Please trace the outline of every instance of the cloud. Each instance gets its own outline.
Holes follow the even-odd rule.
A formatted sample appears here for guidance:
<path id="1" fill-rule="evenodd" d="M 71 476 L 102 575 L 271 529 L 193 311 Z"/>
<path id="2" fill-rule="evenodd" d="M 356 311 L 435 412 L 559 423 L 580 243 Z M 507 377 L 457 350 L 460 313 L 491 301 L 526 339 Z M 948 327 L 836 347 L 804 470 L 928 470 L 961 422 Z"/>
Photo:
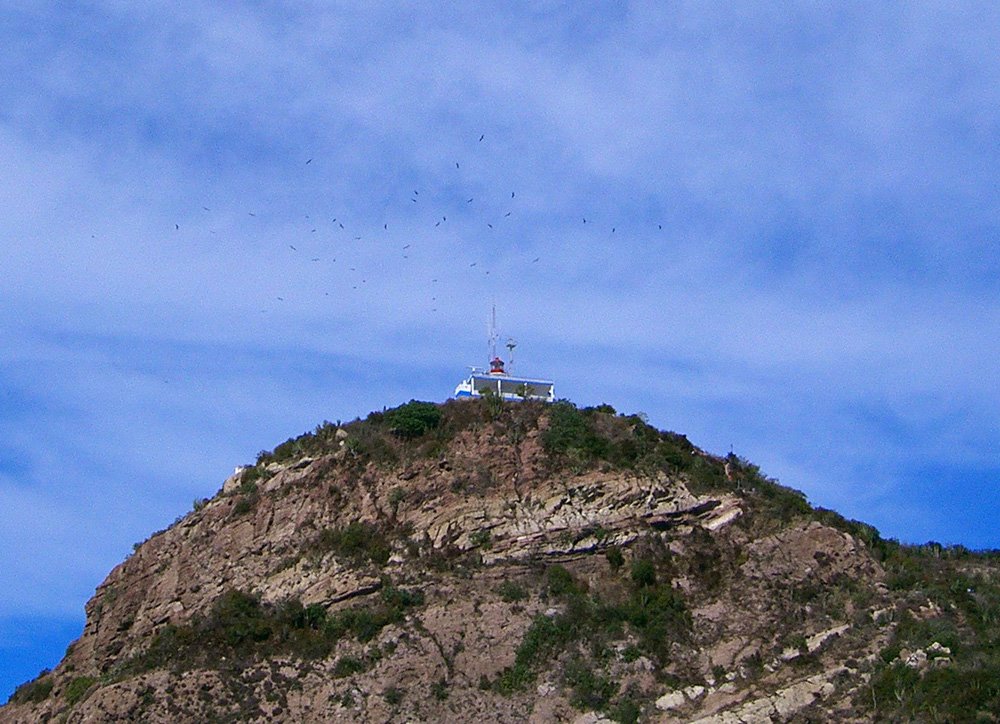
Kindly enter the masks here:
<path id="1" fill-rule="evenodd" d="M 1000 437 L 993 366 L 998 352 L 997 162 L 996 9 L 986 5 L 719 7 L 699 3 L 515 4 L 491 8 L 391 3 L 226 6 L 200 2 L 130 4 L 106 0 L 57 13 L 44 3 L 20 3 L 0 32 L 0 151 L 4 156 L 0 328 L 0 496 L 9 506 L 0 528 L 7 569 L 0 610 L 77 611 L 91 589 L 131 546 L 216 489 L 231 467 L 325 419 L 349 418 L 412 398 L 443 399 L 469 364 L 484 363 L 486 313 L 495 299 L 504 333 L 517 337 L 519 369 L 554 377 L 558 394 L 648 415 L 716 453 L 733 448 L 816 501 L 883 526 L 887 535 L 997 545 L 983 517 L 941 514 L 943 499 L 969 500 L 989 487 Z"/>

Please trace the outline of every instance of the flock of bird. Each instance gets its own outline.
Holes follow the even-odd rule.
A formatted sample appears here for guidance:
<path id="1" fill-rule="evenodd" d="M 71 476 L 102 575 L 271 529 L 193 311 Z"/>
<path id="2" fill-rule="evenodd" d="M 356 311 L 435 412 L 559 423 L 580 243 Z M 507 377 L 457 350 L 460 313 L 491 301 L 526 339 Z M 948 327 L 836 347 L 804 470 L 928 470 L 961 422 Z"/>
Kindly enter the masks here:
<path id="1" fill-rule="evenodd" d="M 337 264 L 341 275 L 346 274 L 351 290 L 364 289 L 372 275 L 386 272 L 386 255 L 394 247 L 400 260 L 409 260 L 416 249 L 414 245 L 419 240 L 426 242 L 427 236 L 418 232 L 422 224 L 432 224 L 426 231 L 437 230 L 449 225 L 449 212 L 460 221 L 463 232 L 480 225 L 496 257 L 496 250 L 510 251 L 505 244 L 500 243 L 497 232 L 509 223 L 517 210 L 518 197 L 516 190 L 508 190 L 499 195 L 486 194 L 485 203 L 478 204 L 476 195 L 458 195 L 454 188 L 460 185 L 454 181 L 442 185 L 442 190 L 415 188 L 407 195 L 409 209 L 397 208 L 394 214 L 382 219 L 380 225 L 345 225 L 346 216 L 314 217 L 304 213 L 308 237 L 285 242 L 287 253 L 300 256 L 313 265 L 329 265 L 330 279 L 334 274 L 332 265 Z M 485 249 L 478 254 L 471 253 L 464 273 L 490 276 L 491 270 Z M 429 279 L 428 311 L 437 313 L 439 275 Z M 284 303 L 295 290 L 303 288 L 302 284 L 291 284 L 302 280 L 289 280 L 288 288 L 293 291 L 273 295 L 272 302 Z M 404 244 L 390 234 L 390 217 L 393 227 L 402 227 L 408 235 Z M 466 254 L 474 248 L 476 240 L 459 240 Z M 372 254 L 357 253 L 370 242 L 369 252 L 377 254 L 378 263 L 372 263 Z M 310 157 L 304 163 L 311 170 L 323 166 Z M 262 221 L 267 214 L 258 217 L 258 210 L 246 211 L 247 216 Z M 539 264 L 543 257 L 524 258 L 524 264 Z M 593 221 L 581 215 L 579 224 L 593 226 Z M 405 270 L 400 270 L 407 281 L 415 281 Z M 461 161 L 454 161 L 456 172 L 462 169 Z M 609 234 L 617 234 L 617 225 L 611 225 Z M 204 213 L 213 211 L 209 206 L 201 206 Z M 422 217 L 416 210 L 422 207 L 426 209 Z M 483 133 L 477 141 L 482 144 L 486 137 Z M 182 225 L 174 223 L 175 231 L 180 231 Z M 268 312 L 272 306 L 266 306 L 259 311 Z M 461 264 L 452 264 L 452 268 L 461 268 Z M 343 261 L 354 256 L 354 262 Z"/>

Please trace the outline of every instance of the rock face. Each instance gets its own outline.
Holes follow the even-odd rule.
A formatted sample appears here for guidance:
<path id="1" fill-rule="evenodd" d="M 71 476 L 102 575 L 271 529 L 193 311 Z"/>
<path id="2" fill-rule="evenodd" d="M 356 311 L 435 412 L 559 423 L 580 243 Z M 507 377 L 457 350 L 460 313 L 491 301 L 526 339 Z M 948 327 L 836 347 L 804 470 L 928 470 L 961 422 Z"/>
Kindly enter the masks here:
<path id="1" fill-rule="evenodd" d="M 885 574 L 866 546 L 846 531 L 818 521 L 799 500 L 791 512 L 769 508 L 776 488 L 749 466 L 708 456 L 680 438 L 607 411 L 560 411 L 578 426 L 568 446 L 557 434 L 555 411 L 529 402 L 494 416 L 476 401 L 443 405 L 440 422 L 404 439 L 380 416 L 291 441 L 254 466 L 238 469 L 214 498 L 141 545 L 101 583 L 86 607 L 87 626 L 56 669 L 21 689 L 0 712 L 2 722 L 401 721 L 784 721 L 800 716 L 864 721 L 867 713 L 851 703 L 892 627 L 893 602 L 881 582 Z"/>

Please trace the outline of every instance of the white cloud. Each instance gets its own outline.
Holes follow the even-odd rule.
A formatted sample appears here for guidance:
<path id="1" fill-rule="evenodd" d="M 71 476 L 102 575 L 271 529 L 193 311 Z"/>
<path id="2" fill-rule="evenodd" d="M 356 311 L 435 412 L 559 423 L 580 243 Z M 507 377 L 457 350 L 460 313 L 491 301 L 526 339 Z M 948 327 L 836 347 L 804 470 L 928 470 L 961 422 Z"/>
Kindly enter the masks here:
<path id="1" fill-rule="evenodd" d="M 780 479 L 858 518 L 869 513 L 893 535 L 983 540 L 982 522 L 941 520 L 935 470 L 974 488 L 998 446 L 996 238 L 997 11 L 982 5 L 888 8 L 797 5 L 781 9 L 650 3 L 470 9 L 424 4 L 217 6 L 202 2 L 132 4 L 106 1 L 56 15 L 45 3 L 21 4 L 0 38 L 3 178 L 0 384 L 0 448 L 18 456 L 0 491 L 9 506 L 0 543 L 26 590 L 0 593 L 0 609 L 78 610 L 88 591 L 129 546 L 217 487 L 232 466 L 326 418 L 351 417 L 414 397 L 442 399 L 468 364 L 482 362 L 485 314 L 495 297 L 505 333 L 518 337 L 521 369 L 555 377 L 559 395 L 639 411 L 718 453 L 733 446 Z"/>

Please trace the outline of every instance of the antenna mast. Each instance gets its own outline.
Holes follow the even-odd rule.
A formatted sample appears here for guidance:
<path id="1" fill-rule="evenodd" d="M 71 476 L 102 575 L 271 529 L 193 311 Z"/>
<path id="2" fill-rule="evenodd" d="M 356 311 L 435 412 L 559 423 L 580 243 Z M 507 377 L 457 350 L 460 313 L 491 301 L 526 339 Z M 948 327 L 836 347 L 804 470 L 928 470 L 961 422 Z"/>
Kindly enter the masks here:
<path id="1" fill-rule="evenodd" d="M 490 323 L 489 332 L 490 361 L 497 357 L 496 346 L 497 340 L 499 336 L 496 327 L 496 313 L 495 302 L 492 307 L 491 319 Z"/>
<path id="2" fill-rule="evenodd" d="M 516 340 L 512 338 L 508 338 L 505 346 L 507 347 L 509 353 L 508 366 L 510 370 L 513 370 L 514 355 L 513 357 L 514 350 L 517 345 Z"/>

